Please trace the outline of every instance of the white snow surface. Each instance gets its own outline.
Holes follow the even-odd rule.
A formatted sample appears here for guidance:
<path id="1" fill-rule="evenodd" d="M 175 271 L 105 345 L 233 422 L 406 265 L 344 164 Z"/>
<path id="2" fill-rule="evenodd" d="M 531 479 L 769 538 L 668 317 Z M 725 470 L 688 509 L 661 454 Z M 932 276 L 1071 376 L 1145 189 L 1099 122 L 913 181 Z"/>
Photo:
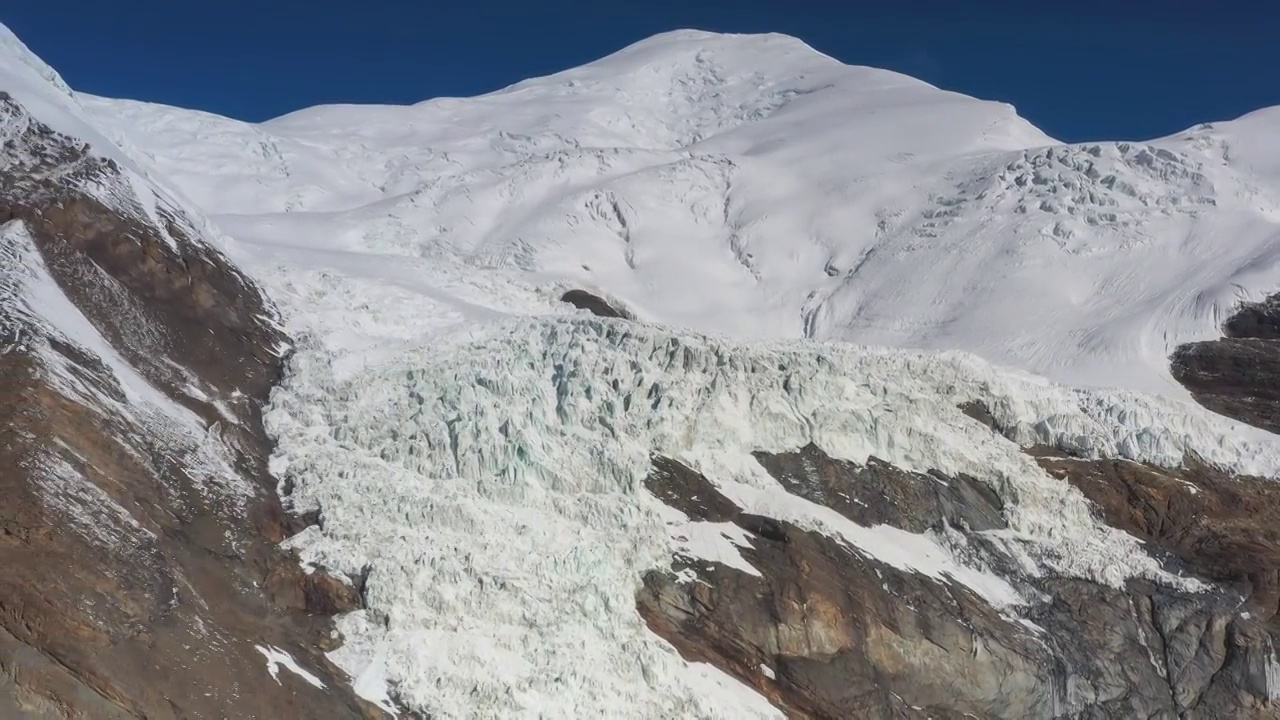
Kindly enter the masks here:
<path id="1" fill-rule="evenodd" d="M 1218 326 L 1240 301 L 1257 299 L 1279 288 L 1280 208 L 1280 111 L 1270 109 L 1150 142 L 1059 144 L 1016 115 L 1012 107 L 943 91 L 897 73 L 843 65 L 790 37 L 718 35 L 687 31 L 663 34 L 588 65 L 476 98 L 431 100 L 411 106 L 323 106 L 255 125 L 201 113 L 129 101 L 81 98 L 103 127 L 149 153 L 157 167 L 236 237 L 280 243 L 294 238 L 307 249 L 419 258 L 471 274 L 500 268 L 542 285 L 562 283 L 605 291 L 643 318 L 700 331 L 759 338 L 817 338 L 930 350 L 962 349 L 1072 385 L 1124 388 L 1186 397 L 1169 376 L 1166 357 L 1179 343 L 1216 337 Z"/>
<path id="2" fill-rule="evenodd" d="M 70 95 L 79 115 L 199 207 L 237 243 L 233 255 L 268 287 L 298 343 L 287 380 L 275 393 L 266 423 L 279 444 L 272 470 L 293 480 L 295 508 L 320 507 L 325 521 L 290 540 L 308 564 L 368 577 L 368 608 L 338 621 L 347 643 L 333 655 L 364 696 L 386 708 L 395 700 L 440 717 L 776 717 L 767 701 L 708 666 L 687 663 L 646 629 L 633 606 L 642 573 L 686 552 L 751 571 L 741 533 L 676 517 L 640 486 L 655 451 L 694 466 L 744 509 L 795 522 L 893 566 L 969 587 L 1014 617 L 1025 599 L 959 537 L 864 527 L 785 492 L 748 453 L 791 450 L 812 441 L 834 456 L 859 462 L 872 455 L 909 469 L 972 474 L 1007 497 L 1010 529 L 992 534 L 1029 575 L 1052 572 L 1117 584 L 1137 575 L 1194 587 L 1162 571 L 1133 537 L 1097 524 L 1079 493 L 1046 475 L 1018 446 L 1049 442 L 1092 455 L 1178 465 L 1188 451 L 1235 470 L 1276 475 L 1280 456 L 1275 436 L 1242 428 L 1189 404 L 1167 373 L 1167 354 L 1180 342 L 1213 337 L 1238 300 L 1261 298 L 1279 286 L 1280 150 L 1274 109 L 1147 143 L 1058 144 L 1004 106 L 949 93 L 896 73 L 843 65 L 786 36 L 732 36 L 686 31 L 661 35 L 586 66 L 472 99 L 437 99 L 411 106 L 325 106 L 257 125 L 153 104 Z M 555 298 L 574 286 L 598 292 L 628 308 L 642 323 L 581 319 Z M 956 408 L 982 399 L 1014 439 L 998 437 Z"/>
<path id="3" fill-rule="evenodd" d="M 223 250 L 232 250 L 233 240 L 218 232 L 196 208 L 151 167 L 146 153 L 131 145 L 129 140 L 85 107 L 86 96 L 75 93 L 55 71 L 31 52 L 7 27 L 0 23 L 0 91 L 9 94 L 33 118 L 56 132 L 84 143 L 91 157 L 108 159 L 116 163 L 125 185 L 104 187 L 69 178 L 61 178 L 65 182 L 81 182 L 79 188 L 126 215 L 139 216 L 152 224 L 171 249 L 177 250 L 177 240 L 169 235 L 167 219 L 184 226 L 188 241 L 198 244 L 210 239 Z M 0 118 L 0 139 L 24 128 L 10 126 L 10 121 Z"/>

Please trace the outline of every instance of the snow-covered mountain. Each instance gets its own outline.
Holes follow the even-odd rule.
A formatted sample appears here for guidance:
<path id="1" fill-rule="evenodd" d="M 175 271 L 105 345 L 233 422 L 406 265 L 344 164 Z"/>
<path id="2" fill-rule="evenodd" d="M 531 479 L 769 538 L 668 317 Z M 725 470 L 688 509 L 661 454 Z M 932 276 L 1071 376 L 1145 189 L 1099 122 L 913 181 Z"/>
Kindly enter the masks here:
<path id="1" fill-rule="evenodd" d="M 1167 370 L 1167 357 L 1179 343 L 1212 338 L 1237 303 L 1259 299 L 1280 284 L 1274 256 L 1280 224 L 1280 172 L 1274 164 L 1277 114 L 1272 110 L 1149 142 L 1061 145 L 1031 126 L 1007 105 L 978 101 L 890 72 L 842 65 L 792 38 L 677 32 L 653 38 L 590 65 L 472 99 L 438 99 L 407 107 L 320 106 L 258 125 L 152 105 L 97 99 L 85 102 L 104 125 L 150 154 L 158 168 L 236 237 L 272 246 L 287 242 L 330 253 L 337 268 L 344 252 L 401 256 L 436 267 L 439 275 L 494 269 L 542 286 L 555 280 L 608 293 L 643 319 L 740 337 L 828 339 L 933 350 L 960 349 L 1071 384 L 1120 387 L 1180 395 Z"/>
<path id="2" fill-rule="evenodd" d="M 286 541 L 311 576 L 346 578 L 361 598 L 337 623 L 343 643 L 329 654 L 364 699 L 387 710 L 447 717 L 724 717 L 970 714 L 1018 717 L 1236 712 L 1266 716 L 1280 687 L 1272 623 L 1273 539 L 1249 524 L 1201 543 L 1198 524 L 1237 490 L 1221 474 L 1280 474 L 1280 441 L 1197 407 L 1171 374 L 1168 356 L 1185 343 L 1217 339 L 1227 317 L 1280 288 L 1280 112 L 1273 109 L 1150 142 L 1058 144 L 1003 105 L 957 95 L 892 72 L 846 66 L 789 37 L 677 32 L 654 37 L 592 64 L 473 99 L 434 99 L 414 106 L 323 106 L 255 125 L 194 111 L 74 93 L 10 36 L 0 36 L 0 77 L 32 115 L 120 163 L 140 187 L 180 209 L 277 303 L 296 350 L 264 416 L 275 446 L 270 466 L 290 511 L 321 520 Z M 587 318 L 559 299 L 569 290 L 587 290 L 623 311 L 629 320 Z M 1254 510 L 1280 508 L 1262 488 Z M 1151 523 L 1135 508 L 1163 508 Z"/>

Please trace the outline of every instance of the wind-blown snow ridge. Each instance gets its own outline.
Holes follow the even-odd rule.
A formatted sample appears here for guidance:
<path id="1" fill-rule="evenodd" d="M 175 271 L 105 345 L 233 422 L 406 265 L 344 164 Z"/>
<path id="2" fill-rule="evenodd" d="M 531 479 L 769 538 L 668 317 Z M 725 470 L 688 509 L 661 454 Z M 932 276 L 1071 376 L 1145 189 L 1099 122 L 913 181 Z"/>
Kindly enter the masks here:
<path id="1" fill-rule="evenodd" d="M 83 142 L 90 156 L 109 160 L 125 180 L 131 195 L 117 189 L 85 185 L 80 188 L 126 215 L 142 214 L 167 242 L 171 248 L 176 248 L 177 240 L 169 235 L 169 222 L 177 223 L 190 232 L 185 233 L 190 242 L 211 241 L 222 250 L 231 250 L 233 243 L 210 223 L 145 160 L 147 154 L 136 147 L 122 133 L 112 130 L 83 105 L 84 96 L 74 93 L 57 72 L 37 57 L 4 25 L 0 23 L 0 94 L 14 98 L 26 113 L 18 117 L 0 116 L 0 133 L 7 136 L 21 131 L 24 125 L 34 120 L 65 136 Z M 63 178 L 74 183 L 75 178 Z"/>

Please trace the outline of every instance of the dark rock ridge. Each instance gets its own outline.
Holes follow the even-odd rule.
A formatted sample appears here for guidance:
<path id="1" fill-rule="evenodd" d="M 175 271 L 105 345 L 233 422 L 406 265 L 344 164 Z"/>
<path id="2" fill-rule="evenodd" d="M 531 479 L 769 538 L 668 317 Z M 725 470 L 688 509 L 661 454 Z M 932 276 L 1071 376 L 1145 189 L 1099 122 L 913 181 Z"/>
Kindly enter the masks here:
<path id="1" fill-rule="evenodd" d="M 829 507 L 857 523 L 868 526 L 884 524 L 917 533 L 947 527 L 969 530 L 988 530 L 1007 527 L 1002 514 L 1003 504 L 998 495 L 982 482 L 964 475 L 949 479 L 939 473 L 924 475 L 904 471 L 872 456 L 864 466 L 833 459 L 811 444 L 797 452 L 776 454 L 755 453 L 754 457 L 789 492 L 812 502 Z"/>
<path id="2" fill-rule="evenodd" d="M 1198 402 L 1212 411 L 1272 432 L 1280 432 L 1280 295 L 1274 295 L 1259 303 L 1243 305 L 1223 326 L 1224 337 L 1217 340 L 1191 343 L 1179 346 L 1170 360 L 1173 377 L 1191 392 Z"/>
<path id="3" fill-rule="evenodd" d="M 664 502 L 698 520 L 733 523 L 753 534 L 752 547 L 741 552 L 763 577 L 697 559 L 677 558 L 674 570 L 695 572 L 697 580 L 683 581 L 675 574 L 657 570 L 647 574 L 637 598 L 638 609 L 652 630 L 673 644 L 686 658 L 714 664 L 754 688 L 794 717 L 845 718 L 906 717 L 959 717 L 964 711 L 985 718 L 1004 708 L 1013 716 L 1026 717 L 1049 712 L 1053 699 L 1026 691 L 1049 683 L 1049 657 L 1030 631 L 1008 620 L 967 589 L 898 570 L 853 551 L 835 539 L 769 518 L 743 513 L 702 475 L 667 458 L 656 458 L 647 485 Z"/>
<path id="4" fill-rule="evenodd" d="M 629 313 L 616 307 L 608 301 L 596 295 L 580 289 L 575 289 L 567 292 L 561 297 L 561 301 L 570 304 L 579 309 L 586 310 L 599 317 L 626 319 L 633 319 Z"/>
<path id="5" fill-rule="evenodd" d="M 1234 315 L 1227 320 L 1223 327 L 1225 336 L 1231 338 L 1246 338 L 1275 340 L 1280 338 L 1280 295 L 1273 295 L 1260 302 L 1242 305 Z"/>
<path id="6" fill-rule="evenodd" d="M 282 366 L 285 343 L 259 290 L 199 237 L 201 232 L 177 205 L 138 197 L 124 169 L 32 118 L 16 100 L 0 92 L 0 223 L 6 244 L 0 248 L 0 567 L 0 718 L 380 718 L 382 712 L 354 696 L 344 675 L 322 653 L 335 645 L 328 614 L 360 602 L 349 584 L 319 572 L 307 577 L 277 544 L 302 524 L 284 512 L 266 467 L 269 448 L 259 413 Z M 325 687 L 316 687 L 285 667 L 273 679 L 263 648 L 286 652 Z M 143 378 L 168 409 L 149 407 L 131 397 L 122 365 Z M 64 321 L 72 314 L 85 322 L 67 331 Z M 62 303 L 59 317 L 49 318 L 50 302 Z"/>
<path id="7" fill-rule="evenodd" d="M 1038 452 L 1040 462 L 1053 475 L 1077 486 L 1099 505 L 1099 517 L 1148 541 L 1171 565 L 1205 581 L 1207 588 L 1195 593 L 1135 580 L 1121 590 L 1073 578 L 1021 576 L 980 531 L 1004 527 L 1001 498 L 976 480 L 908 472 L 873 458 L 865 466 L 834 460 L 811 445 L 794 453 L 756 454 L 757 461 L 791 493 L 827 507 L 862 525 L 889 524 L 904 530 L 961 533 L 977 559 L 1011 581 L 1029 602 L 1014 613 L 996 608 L 964 585 L 896 569 L 834 538 L 774 519 L 745 514 L 704 476 L 670 459 L 656 456 L 646 486 L 657 498 L 695 520 L 732 523 L 750 533 L 750 546 L 740 552 L 762 577 L 696 558 L 676 557 L 672 569 L 649 571 L 637 596 L 637 609 L 650 627 L 688 659 L 712 663 L 761 693 L 793 718 L 1123 718 L 1280 717 L 1271 697 L 1280 690 L 1275 675 L 1275 534 L 1266 523 L 1278 494 L 1261 481 L 1230 478 L 1198 464 L 1177 472 L 1112 461 L 1086 461 Z M 1194 510 L 1197 496 L 1206 503 L 1203 514 Z"/>

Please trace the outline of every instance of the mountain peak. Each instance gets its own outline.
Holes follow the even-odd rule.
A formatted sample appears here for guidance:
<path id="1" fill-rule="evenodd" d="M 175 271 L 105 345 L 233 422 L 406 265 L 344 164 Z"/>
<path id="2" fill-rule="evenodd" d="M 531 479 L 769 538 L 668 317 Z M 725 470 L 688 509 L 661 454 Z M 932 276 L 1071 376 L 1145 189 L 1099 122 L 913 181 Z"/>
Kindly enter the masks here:
<path id="1" fill-rule="evenodd" d="M 620 54 L 648 48 L 688 44 L 697 44 L 709 49 L 734 46 L 745 49 L 758 49 L 769 46 L 786 47 L 819 55 L 823 55 L 800 38 L 782 33 L 729 33 L 690 28 L 683 28 L 658 33 L 631 44 L 614 54 Z"/>
<path id="2" fill-rule="evenodd" d="M 5 90 L 13 90 L 11 86 L 20 84 L 30 88 L 38 88 L 45 86 L 67 96 L 73 95 L 71 89 L 54 69 L 42 60 L 33 52 L 4 24 L 0 22 L 0 81 L 3 81 Z"/>
<path id="3" fill-rule="evenodd" d="M 584 76 L 602 75 L 615 81 L 624 80 L 627 73 L 660 75 L 664 73 L 716 71 L 723 74 L 722 80 L 730 80 L 740 76 L 766 78 L 776 82 L 798 78 L 810 73 L 846 68 L 844 64 L 816 50 L 798 38 L 778 33 L 754 34 L 731 34 L 692 29 L 681 29 L 658 34 L 637 42 L 597 60 L 550 76 L 543 80 L 564 79 L 580 79 Z M 540 82 L 534 79 L 520 83 L 517 87 Z"/>

